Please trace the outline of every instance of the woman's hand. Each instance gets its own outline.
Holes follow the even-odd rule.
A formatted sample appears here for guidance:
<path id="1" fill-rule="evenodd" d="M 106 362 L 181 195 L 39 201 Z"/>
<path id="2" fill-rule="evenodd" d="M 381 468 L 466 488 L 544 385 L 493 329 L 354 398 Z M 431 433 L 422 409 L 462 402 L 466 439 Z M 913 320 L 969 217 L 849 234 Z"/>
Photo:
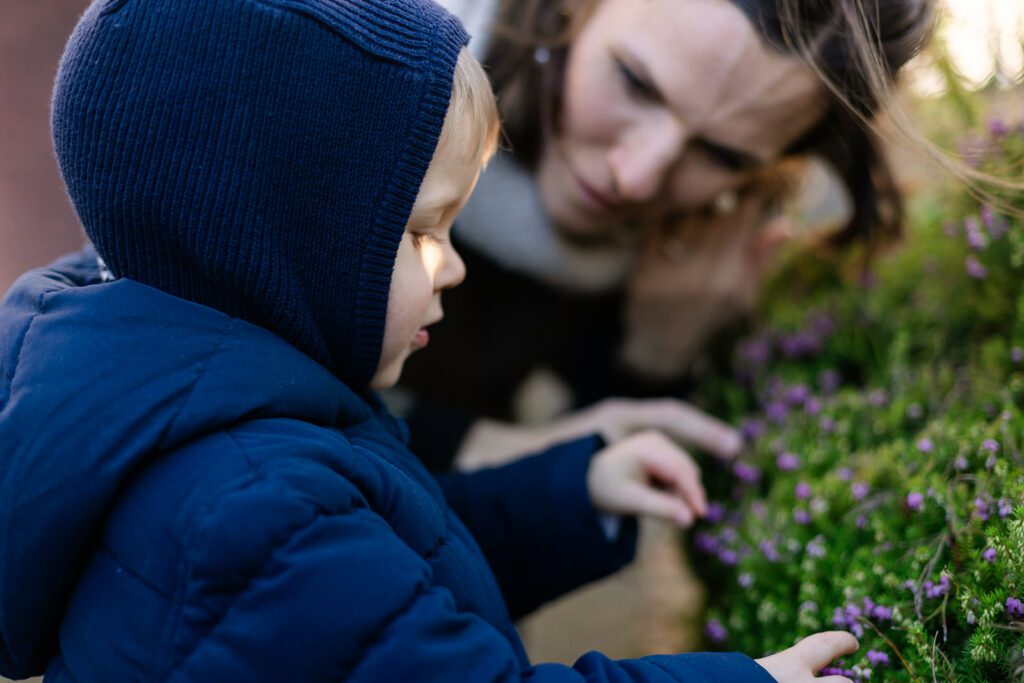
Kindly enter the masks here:
<path id="1" fill-rule="evenodd" d="M 591 461 L 587 474 L 587 486 L 593 506 L 603 513 L 631 515 L 649 515 L 669 520 L 686 529 L 707 512 L 707 497 L 701 482 L 700 469 L 686 452 L 659 431 L 647 430 L 624 438 L 598 452 Z"/>
<path id="2" fill-rule="evenodd" d="M 669 230 L 651 230 L 642 245 L 630 283 L 626 314 L 626 332 L 621 351 L 622 360 L 629 369 L 641 376 L 656 380 L 672 379 L 687 371 L 712 335 L 749 312 L 757 301 L 765 275 L 778 249 L 792 234 L 791 222 L 783 217 L 766 218 L 773 201 L 766 193 L 751 190 L 745 193 L 736 209 L 725 215 L 690 215 Z"/>
<path id="3" fill-rule="evenodd" d="M 786 650 L 755 661 L 780 683 L 851 683 L 850 679 L 836 675 L 821 677 L 815 677 L 816 673 L 839 657 L 851 654 L 858 648 L 858 642 L 850 633 L 839 631 L 819 633 L 809 636 Z"/>
<path id="4" fill-rule="evenodd" d="M 483 419 L 477 421 L 470 430 L 458 454 L 458 467 L 466 469 L 495 464 L 566 441 L 596 433 L 600 434 L 608 445 L 613 445 L 635 433 L 651 430 L 657 431 L 684 447 L 698 448 L 724 460 L 734 459 L 739 453 L 743 443 L 740 433 L 728 425 L 685 402 L 674 399 L 637 399 L 611 398 L 542 425 L 518 425 Z"/>

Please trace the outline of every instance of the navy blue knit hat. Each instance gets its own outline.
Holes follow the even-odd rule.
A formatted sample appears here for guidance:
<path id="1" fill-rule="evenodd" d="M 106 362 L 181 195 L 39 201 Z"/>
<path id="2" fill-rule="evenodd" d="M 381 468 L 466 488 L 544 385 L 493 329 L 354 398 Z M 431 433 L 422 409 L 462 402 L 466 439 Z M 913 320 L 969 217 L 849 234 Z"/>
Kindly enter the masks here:
<path id="1" fill-rule="evenodd" d="M 365 388 L 375 371 L 381 349 L 389 287 L 398 244 L 441 132 L 450 97 L 455 62 L 468 37 L 456 19 L 428 0 L 103 0 L 92 3 L 78 25 L 62 59 L 53 100 L 52 127 L 58 161 L 73 204 L 96 249 L 112 272 L 271 329 L 356 388 Z"/>

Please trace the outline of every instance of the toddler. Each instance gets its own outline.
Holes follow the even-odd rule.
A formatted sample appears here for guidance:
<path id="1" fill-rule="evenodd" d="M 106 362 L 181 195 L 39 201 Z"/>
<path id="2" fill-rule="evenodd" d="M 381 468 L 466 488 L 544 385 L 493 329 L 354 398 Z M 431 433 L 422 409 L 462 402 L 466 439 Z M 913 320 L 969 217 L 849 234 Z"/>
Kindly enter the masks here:
<path id="1" fill-rule="evenodd" d="M 100 0 L 86 10 L 62 58 L 53 101 L 53 133 L 60 171 L 92 246 L 20 279 L 0 307 L 0 673 L 17 678 L 45 673 L 48 682 L 207 681 L 669 681 L 803 681 L 854 643 L 838 634 L 823 634 L 758 663 L 739 654 L 677 655 L 618 661 L 590 652 L 572 666 L 530 664 L 511 621 L 553 597 L 623 566 L 633 555 L 636 513 L 655 513 L 688 525 L 706 506 L 693 463 L 657 434 L 639 434 L 606 447 L 596 436 L 576 440 L 503 468 L 434 479 L 406 448 L 406 433 L 373 393 L 395 383 L 409 354 L 429 343 L 429 327 L 442 318 L 441 292 L 460 283 L 465 271 L 447 236 L 497 138 L 496 108 L 485 75 L 464 49 L 468 37 L 455 19 L 427 0 Z"/>

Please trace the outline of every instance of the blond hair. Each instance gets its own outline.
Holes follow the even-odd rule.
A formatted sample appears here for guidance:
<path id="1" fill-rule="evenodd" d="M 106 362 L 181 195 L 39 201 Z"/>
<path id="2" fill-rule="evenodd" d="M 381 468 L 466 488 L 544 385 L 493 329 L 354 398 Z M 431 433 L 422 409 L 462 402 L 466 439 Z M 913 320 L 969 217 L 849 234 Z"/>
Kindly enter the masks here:
<path id="1" fill-rule="evenodd" d="M 436 149 L 441 150 L 455 138 L 476 141 L 472 151 L 473 157 L 485 161 L 493 155 L 497 147 L 500 133 L 500 120 L 495 96 L 483 66 L 463 47 L 456 64 L 449 107 Z"/>

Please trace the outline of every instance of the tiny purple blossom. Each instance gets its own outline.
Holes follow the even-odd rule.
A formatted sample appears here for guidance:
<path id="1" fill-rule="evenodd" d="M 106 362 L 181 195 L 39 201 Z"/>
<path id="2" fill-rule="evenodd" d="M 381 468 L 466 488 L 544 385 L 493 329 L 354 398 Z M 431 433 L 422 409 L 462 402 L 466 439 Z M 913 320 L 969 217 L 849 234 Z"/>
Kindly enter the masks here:
<path id="1" fill-rule="evenodd" d="M 862 500 L 867 497 L 870 492 L 870 486 L 865 482 L 858 481 L 853 483 L 851 487 L 851 492 L 854 499 L 858 501 Z"/>
<path id="2" fill-rule="evenodd" d="M 882 389 L 876 389 L 868 393 L 867 400 L 870 405 L 874 407 L 882 407 L 888 402 L 889 398 L 887 392 Z"/>
<path id="3" fill-rule="evenodd" d="M 765 540 L 760 543 L 759 548 L 763 556 L 770 562 L 778 562 L 780 558 L 775 543 L 769 540 Z"/>
<path id="4" fill-rule="evenodd" d="M 718 558 L 723 564 L 730 566 L 735 566 L 739 560 L 738 554 L 732 550 L 727 548 L 719 551 Z"/>
<path id="5" fill-rule="evenodd" d="M 749 418 L 742 421 L 740 427 L 741 434 L 746 441 L 753 442 L 762 436 L 766 431 L 766 426 L 763 420 L 753 418 Z"/>
<path id="6" fill-rule="evenodd" d="M 871 616 L 878 621 L 891 621 L 893 616 L 893 611 L 891 607 L 877 605 L 872 608 L 871 612 Z"/>
<path id="7" fill-rule="evenodd" d="M 1009 228 L 1009 224 L 1005 217 L 996 214 L 991 206 L 985 205 L 981 211 L 982 220 L 989 234 L 994 240 L 998 240 L 1005 235 Z"/>
<path id="8" fill-rule="evenodd" d="M 784 452 L 777 457 L 777 465 L 779 470 L 785 472 L 794 471 L 800 468 L 802 464 L 800 457 L 795 454 L 788 452 Z"/>
<path id="9" fill-rule="evenodd" d="M 848 467 L 841 467 L 837 472 L 837 476 L 840 480 L 845 481 L 849 481 L 853 478 L 854 474 L 853 470 Z"/>
<path id="10" fill-rule="evenodd" d="M 864 515 L 859 515 L 856 520 L 856 527 L 861 530 L 867 527 L 867 517 Z"/>
<path id="11" fill-rule="evenodd" d="M 934 449 L 934 445 L 932 440 L 928 437 L 924 437 L 918 441 L 916 445 L 918 450 L 923 453 L 931 453 Z"/>
<path id="12" fill-rule="evenodd" d="M 754 583 L 754 578 L 752 574 L 748 572 L 743 572 L 745 573 L 740 574 L 737 580 L 739 585 L 744 588 L 750 588 Z"/>
<path id="13" fill-rule="evenodd" d="M 785 400 L 792 406 L 802 406 L 811 396 L 810 390 L 806 385 L 800 384 L 787 388 L 785 395 Z"/>
<path id="14" fill-rule="evenodd" d="M 801 482 L 796 485 L 795 490 L 795 495 L 798 500 L 807 500 L 811 495 L 811 489 L 810 485 L 806 482 Z"/>
<path id="15" fill-rule="evenodd" d="M 805 526 L 810 524 L 812 520 L 810 513 L 806 510 L 802 509 L 796 509 L 793 514 L 795 522 L 801 525 Z M 810 546 L 807 547 L 810 553 Z"/>
<path id="16" fill-rule="evenodd" d="M 822 405 L 820 400 L 814 397 L 810 397 L 804 404 L 804 410 L 807 415 L 816 415 L 820 413 Z"/>
<path id="17" fill-rule="evenodd" d="M 725 519 L 726 513 L 725 507 L 720 502 L 712 502 L 708 504 L 705 520 L 713 524 L 717 524 Z"/>
<path id="18" fill-rule="evenodd" d="M 986 247 L 987 242 L 982 230 L 980 222 L 976 216 L 968 216 L 964 222 L 965 234 L 969 247 L 974 250 L 979 251 Z"/>
<path id="19" fill-rule="evenodd" d="M 997 552 L 995 548 L 989 547 L 982 553 L 982 557 L 986 562 L 990 563 L 994 563 L 997 558 Z"/>
<path id="20" fill-rule="evenodd" d="M 822 394 L 829 395 L 834 393 L 841 387 L 841 377 L 839 372 L 834 369 L 827 369 L 820 372 L 817 379 L 819 389 Z"/>
<path id="21" fill-rule="evenodd" d="M 779 424 L 785 421 L 789 412 L 788 406 L 783 401 L 772 401 L 765 406 L 765 415 L 769 421 Z"/>
<path id="22" fill-rule="evenodd" d="M 1013 506 L 1011 502 L 1005 499 L 1000 499 L 998 502 L 998 514 L 1000 518 L 1005 518 L 1009 516 L 1013 513 Z"/>
<path id="23" fill-rule="evenodd" d="M 924 495 L 918 492 L 910 492 L 906 498 L 906 505 L 912 510 L 917 511 L 921 511 L 924 501 Z"/>
<path id="24" fill-rule="evenodd" d="M 995 138 L 1000 138 L 1010 134 L 1011 133 L 1011 129 L 1007 122 L 998 118 L 991 118 L 988 122 L 988 130 L 991 136 Z"/>
<path id="25" fill-rule="evenodd" d="M 710 619 L 706 626 L 705 633 L 712 642 L 717 643 L 721 643 L 725 641 L 728 635 L 726 628 L 716 619 Z"/>
<path id="26" fill-rule="evenodd" d="M 1020 599 L 1013 597 L 1008 597 L 1005 603 L 1006 612 L 1009 618 L 1015 620 L 1024 620 L 1024 604 Z"/>
<path id="27" fill-rule="evenodd" d="M 699 551 L 707 554 L 711 554 L 716 552 L 719 546 L 719 542 L 714 536 L 709 533 L 701 531 L 697 533 L 694 538 L 696 547 Z"/>
<path id="28" fill-rule="evenodd" d="M 992 439 L 987 439 L 983 441 L 982 446 L 983 449 L 988 451 L 994 453 L 998 452 L 1000 448 L 999 444 L 996 440 Z"/>
<path id="29" fill-rule="evenodd" d="M 826 552 L 824 544 L 824 539 L 822 536 L 818 536 L 806 545 L 806 551 L 810 556 L 819 558 L 825 556 Z"/>
<path id="30" fill-rule="evenodd" d="M 751 464 L 744 462 L 738 462 L 733 466 L 733 471 L 736 476 L 741 482 L 749 484 L 754 484 L 760 481 L 761 473 L 757 467 Z"/>
<path id="31" fill-rule="evenodd" d="M 827 416 L 822 418 L 819 422 L 819 426 L 821 430 L 827 433 L 833 432 L 836 426 L 835 420 Z"/>
<path id="32" fill-rule="evenodd" d="M 988 501 L 981 497 L 977 497 L 974 502 L 974 516 L 983 521 L 988 521 L 990 513 L 990 507 Z"/>
<path id="33" fill-rule="evenodd" d="M 962 454 L 955 459 L 954 466 L 957 471 L 963 471 L 968 470 L 969 464 L 966 458 Z"/>
<path id="34" fill-rule="evenodd" d="M 890 662 L 889 656 L 883 652 L 875 650 L 869 650 L 866 655 L 867 659 L 873 667 L 884 666 L 888 665 Z"/>
<path id="35" fill-rule="evenodd" d="M 965 260 L 965 269 L 968 275 L 972 278 L 979 280 L 985 279 L 988 274 L 987 268 L 973 255 L 968 255 Z"/>
<path id="36" fill-rule="evenodd" d="M 1011 350 L 1011 359 L 1014 364 L 1018 364 L 1024 361 L 1024 348 L 1018 347 L 1013 347 Z"/>

